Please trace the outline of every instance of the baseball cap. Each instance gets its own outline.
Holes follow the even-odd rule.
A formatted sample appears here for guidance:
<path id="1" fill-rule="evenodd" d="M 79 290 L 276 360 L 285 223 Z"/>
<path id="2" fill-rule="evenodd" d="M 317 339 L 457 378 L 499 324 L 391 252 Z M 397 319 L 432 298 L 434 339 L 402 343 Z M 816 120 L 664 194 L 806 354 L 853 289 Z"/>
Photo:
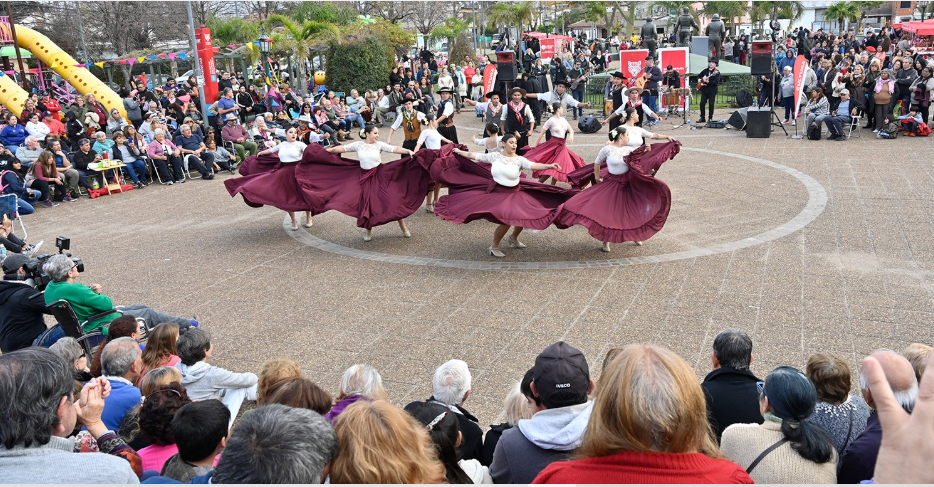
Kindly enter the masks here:
<path id="1" fill-rule="evenodd" d="M 561 393 L 566 393 L 578 395 L 586 395 L 590 387 L 590 381 L 589 368 L 585 357 L 581 351 L 560 340 L 549 346 L 536 357 L 533 373 L 533 380 L 537 392 L 545 403 L 554 402 L 550 399 Z"/>
<path id="2" fill-rule="evenodd" d="M 847 95 L 851 94 L 850 93 L 848 89 L 842 89 L 840 92 L 841 95 L 845 94 Z"/>
<path id="3" fill-rule="evenodd" d="M 2 268 L 4 273 L 14 273 L 24 265 L 32 260 L 31 258 L 24 254 L 18 253 L 10 253 L 2 262 Z"/>

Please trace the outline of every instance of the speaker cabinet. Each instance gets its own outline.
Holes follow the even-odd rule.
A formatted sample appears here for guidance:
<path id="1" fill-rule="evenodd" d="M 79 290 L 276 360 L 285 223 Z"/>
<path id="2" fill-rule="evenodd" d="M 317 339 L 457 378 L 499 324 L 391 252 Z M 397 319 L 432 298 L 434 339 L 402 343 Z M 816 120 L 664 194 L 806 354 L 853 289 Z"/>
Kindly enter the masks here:
<path id="1" fill-rule="evenodd" d="M 758 109 L 750 106 L 747 110 L 746 124 L 745 127 L 747 138 L 769 138 L 771 133 L 771 107 L 759 107 Z"/>
<path id="2" fill-rule="evenodd" d="M 745 130 L 747 121 L 748 108 L 740 108 L 733 113 L 730 118 L 728 122 L 732 127 L 738 130 Z"/>
<path id="3" fill-rule="evenodd" d="M 756 41 L 751 43 L 750 54 L 750 63 L 751 75 L 755 76 L 770 75 L 773 62 L 772 49 L 772 43 L 768 41 Z"/>

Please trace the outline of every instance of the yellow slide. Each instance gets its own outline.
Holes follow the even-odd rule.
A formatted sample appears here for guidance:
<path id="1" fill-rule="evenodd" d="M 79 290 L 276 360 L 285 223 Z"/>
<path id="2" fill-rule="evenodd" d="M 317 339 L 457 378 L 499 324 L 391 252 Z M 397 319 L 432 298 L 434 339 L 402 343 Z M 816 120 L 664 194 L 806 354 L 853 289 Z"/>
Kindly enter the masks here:
<path id="1" fill-rule="evenodd" d="M 98 79 L 83 67 L 77 67 L 78 62 L 43 35 L 31 29 L 21 26 L 16 26 L 17 39 L 19 47 L 30 51 L 32 55 L 41 61 L 69 83 L 81 94 L 94 94 L 97 101 L 101 102 L 108 111 L 115 108 L 126 118 L 126 113 L 122 100 L 103 82 Z M 11 76 L 0 76 L 0 102 L 19 118 L 27 96 L 27 92 L 17 85 Z M 107 122 L 101 121 L 102 125 Z"/>

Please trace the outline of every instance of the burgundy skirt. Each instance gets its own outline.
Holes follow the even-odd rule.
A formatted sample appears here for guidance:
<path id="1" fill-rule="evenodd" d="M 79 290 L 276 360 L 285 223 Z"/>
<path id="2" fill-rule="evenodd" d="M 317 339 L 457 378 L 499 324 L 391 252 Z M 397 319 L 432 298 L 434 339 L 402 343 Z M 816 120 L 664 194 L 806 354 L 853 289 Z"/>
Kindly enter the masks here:
<path id="1" fill-rule="evenodd" d="M 552 137 L 551 139 L 533 148 L 524 147 L 525 152 L 524 156 L 531 161 L 543 164 L 551 164 L 556 163 L 560 165 L 560 169 L 552 169 L 537 171 L 533 171 L 532 175 L 535 179 L 545 176 L 552 177 L 559 181 L 567 182 L 567 175 L 573 171 L 578 169 L 586 165 L 583 159 L 567 147 L 566 139 L 558 137 Z"/>
<path id="2" fill-rule="evenodd" d="M 641 147 L 626 157 L 631 169 L 622 175 L 602 175 L 602 182 L 574 196 L 565 203 L 555 221 L 556 226 L 563 228 L 579 225 L 585 226 L 590 234 L 597 240 L 616 243 L 647 240 L 661 230 L 665 223 L 671 207 L 671 192 L 666 184 L 652 176 L 647 175 L 646 171 L 657 170 L 664 161 L 673 158 L 680 149 L 679 141 L 656 145 L 648 154 Z M 591 176 L 594 170 L 590 166 Z"/>
<path id="3" fill-rule="evenodd" d="M 640 156 L 639 164 L 645 174 L 654 174 L 664 162 L 673 158 L 680 150 L 680 142 L 668 142 L 652 145 L 652 150 Z M 592 164 L 588 164 L 567 174 L 567 181 L 574 189 L 582 189 L 594 183 L 594 169 Z M 606 162 L 601 164 L 601 180 L 609 174 L 607 169 Z M 636 152 L 645 149 L 636 149 L 630 156 Z"/>
<path id="4" fill-rule="evenodd" d="M 248 156 L 240 167 L 239 172 L 242 176 L 246 176 L 271 170 L 279 164 L 279 157 L 275 154 L 271 154 L 269 155 L 258 155 Z"/>
<path id="5" fill-rule="evenodd" d="M 449 146 L 443 146 L 438 157 L 429 165 L 432 179 L 449 187 L 449 193 L 439 199 L 435 207 L 435 213 L 444 220 L 459 224 L 481 219 L 496 223 L 539 230 L 543 230 L 552 224 L 562 205 L 578 192 L 521 178 L 519 185 L 510 188 L 497 184 L 492 178 L 489 165 L 476 162 L 451 153 Z"/>
<path id="6" fill-rule="evenodd" d="M 246 204 L 252 207 L 272 206 L 287 211 L 306 211 L 311 209 L 296 178 L 296 169 L 301 163 L 280 163 L 277 155 L 268 155 L 259 157 L 253 156 L 246 159 L 240 170 L 243 177 L 225 180 L 224 184 L 231 196 L 242 195 Z"/>

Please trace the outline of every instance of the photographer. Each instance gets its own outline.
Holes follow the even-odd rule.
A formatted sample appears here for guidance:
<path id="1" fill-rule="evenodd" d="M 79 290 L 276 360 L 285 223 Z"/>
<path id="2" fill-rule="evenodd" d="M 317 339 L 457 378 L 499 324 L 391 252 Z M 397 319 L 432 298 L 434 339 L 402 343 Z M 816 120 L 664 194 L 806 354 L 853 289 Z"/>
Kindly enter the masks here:
<path id="1" fill-rule="evenodd" d="M 122 313 L 146 320 L 149 324 L 153 325 L 165 322 L 170 322 L 186 326 L 198 326 L 197 321 L 168 315 L 158 312 L 144 305 L 114 306 L 111 298 L 102 295 L 102 286 L 98 284 L 93 284 L 89 287 L 75 281 L 80 272 L 79 267 L 71 258 L 64 254 L 57 254 L 52 257 L 43 265 L 42 270 L 52 279 L 45 291 L 45 302 L 49 304 L 62 299 L 68 301 L 77 315 L 79 321 L 83 322 L 94 315 L 111 309 L 115 309 Z M 114 313 L 87 323 L 84 327 L 84 332 L 89 332 L 95 329 L 102 328 L 103 334 L 107 332 L 105 324 L 119 317 L 120 313 Z"/>
<path id="2" fill-rule="evenodd" d="M 24 254 L 9 254 L 2 263 L 4 277 L 0 284 L 0 352 L 7 353 L 33 345 L 34 341 L 47 329 L 43 316 L 46 311 L 46 305 L 41 293 L 26 281 L 26 273 L 24 266 L 32 260 Z M 65 335 L 60 328 L 49 336 L 42 345 L 47 347 Z"/>

